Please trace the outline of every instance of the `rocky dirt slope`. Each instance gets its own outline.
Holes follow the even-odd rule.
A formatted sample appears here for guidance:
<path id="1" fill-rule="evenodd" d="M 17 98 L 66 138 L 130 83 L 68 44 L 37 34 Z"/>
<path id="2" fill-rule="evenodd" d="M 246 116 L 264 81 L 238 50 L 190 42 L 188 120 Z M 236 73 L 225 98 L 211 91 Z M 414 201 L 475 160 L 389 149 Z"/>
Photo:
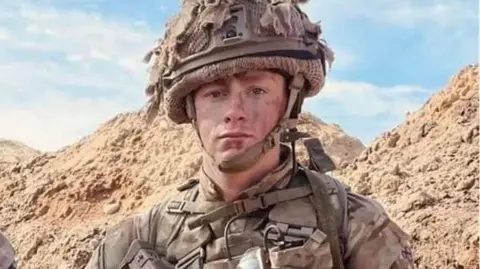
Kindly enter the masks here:
<path id="1" fill-rule="evenodd" d="M 196 174 L 201 164 L 200 148 L 195 135 L 190 126 L 176 126 L 163 117 L 158 117 L 150 128 L 145 127 L 138 113 L 129 113 L 120 115 L 100 126 L 95 133 L 79 142 L 56 153 L 45 153 L 31 160 L 13 165 L 0 173 L 0 229 L 8 234 L 19 252 L 21 268 L 44 269 L 49 268 L 82 268 L 88 259 L 91 251 L 101 239 L 106 229 L 133 212 L 143 210 L 162 199 L 175 182 L 182 181 Z M 348 136 L 337 126 L 328 125 L 306 113 L 301 119 L 299 129 L 319 137 L 324 143 L 326 150 L 338 164 L 353 160 L 365 147 L 357 140 Z"/>
<path id="2" fill-rule="evenodd" d="M 478 229 L 479 157 L 479 124 L 478 113 L 479 65 L 466 67 L 450 81 L 446 88 L 434 96 L 418 111 L 409 115 L 406 122 L 379 137 L 350 165 L 336 174 L 356 190 L 364 194 L 370 194 L 382 201 L 392 216 L 412 235 L 418 268 L 478 268 Z"/>
<path id="3" fill-rule="evenodd" d="M 313 115 L 313 114 L 307 112 L 300 115 L 298 127 L 300 131 L 308 133 L 315 137 L 318 137 L 322 144 L 326 152 L 332 159 L 338 168 L 339 168 L 351 162 L 366 148 L 359 139 L 349 136 L 338 124 L 328 124 Z M 298 153 L 299 153 L 298 157 L 300 161 L 305 161 L 308 157 L 305 149 L 302 143 L 298 140 L 297 145 L 299 149 Z"/>
<path id="4" fill-rule="evenodd" d="M 21 142 L 3 139 L 0 139 L 0 169 L 8 165 L 29 159 L 40 154 L 40 152 L 36 150 L 29 147 Z"/>

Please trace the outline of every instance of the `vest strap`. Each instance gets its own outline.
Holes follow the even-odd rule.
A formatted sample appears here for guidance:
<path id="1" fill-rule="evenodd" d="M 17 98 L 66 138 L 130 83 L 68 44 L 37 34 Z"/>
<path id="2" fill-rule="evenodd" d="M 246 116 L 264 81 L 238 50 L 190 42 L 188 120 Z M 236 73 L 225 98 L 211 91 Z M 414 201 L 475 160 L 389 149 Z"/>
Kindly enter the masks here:
<path id="1" fill-rule="evenodd" d="M 202 209 L 202 205 L 200 204 L 189 201 L 183 200 L 184 201 L 173 200 L 169 200 L 167 204 L 166 209 L 167 213 L 181 214 L 185 213 L 196 214 L 201 214 L 206 213 L 204 209 Z"/>
<path id="2" fill-rule="evenodd" d="M 207 224 L 227 216 L 245 214 L 253 212 L 258 210 L 267 208 L 278 203 L 305 197 L 311 194 L 313 190 L 308 186 L 301 186 L 303 187 L 298 187 L 274 191 L 263 194 L 251 199 L 245 199 L 236 201 L 223 206 L 208 213 L 188 223 L 188 228 L 193 229 L 202 225 Z M 188 208 L 186 204 L 184 207 Z"/>
<path id="3" fill-rule="evenodd" d="M 337 229 L 335 223 L 335 216 L 334 207 L 330 200 L 327 186 L 323 180 L 322 173 L 320 178 L 315 176 L 314 172 L 307 169 L 304 169 L 312 189 L 313 195 L 311 199 L 317 214 L 317 219 L 321 229 L 327 234 L 327 237 L 330 244 L 330 248 L 333 261 L 334 269 L 344 269 L 343 259 L 341 253 L 341 249 Z"/>
<path id="4" fill-rule="evenodd" d="M 167 241 L 167 247 L 170 245 L 178 234 L 181 228 L 187 217 L 187 214 L 183 214 L 185 215 L 180 215 L 180 216 L 177 220 L 172 232 L 169 237 Z M 199 190 L 198 185 L 196 188 L 192 189 L 186 194 L 185 199 L 191 201 L 195 201 L 199 193 Z"/>

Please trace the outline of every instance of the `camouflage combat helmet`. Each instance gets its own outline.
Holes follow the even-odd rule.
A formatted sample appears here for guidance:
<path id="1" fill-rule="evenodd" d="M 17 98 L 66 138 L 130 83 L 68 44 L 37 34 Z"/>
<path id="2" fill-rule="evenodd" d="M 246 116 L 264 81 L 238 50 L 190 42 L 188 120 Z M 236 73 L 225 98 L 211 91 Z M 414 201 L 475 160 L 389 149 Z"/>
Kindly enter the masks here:
<path id="1" fill-rule="evenodd" d="M 219 167 L 225 171 L 240 170 L 250 166 L 263 154 L 279 142 L 281 133 L 290 130 L 295 130 L 297 117 L 304 99 L 317 94 L 324 87 L 326 70 L 333 61 L 333 53 L 321 37 L 322 31 L 319 25 L 310 21 L 306 14 L 297 5 L 308 1 L 292 0 L 183 0 L 180 13 L 167 24 L 164 38 L 146 55 L 145 60 L 152 63 L 150 70 L 150 80 L 145 92 L 149 98 L 146 119 L 150 122 L 160 109 L 174 122 L 180 124 L 191 122 L 195 126 L 195 112 L 191 93 L 202 85 L 220 78 L 254 69 L 261 70 L 277 70 L 289 76 L 288 83 L 290 94 L 285 115 L 273 130 L 264 139 L 240 156 L 227 160 L 219 161 Z"/>
<path id="2" fill-rule="evenodd" d="M 11 244 L 5 236 L 0 232 L 0 268 L 2 269 L 6 269 L 15 268 L 14 265 L 14 260 L 15 252 Z"/>

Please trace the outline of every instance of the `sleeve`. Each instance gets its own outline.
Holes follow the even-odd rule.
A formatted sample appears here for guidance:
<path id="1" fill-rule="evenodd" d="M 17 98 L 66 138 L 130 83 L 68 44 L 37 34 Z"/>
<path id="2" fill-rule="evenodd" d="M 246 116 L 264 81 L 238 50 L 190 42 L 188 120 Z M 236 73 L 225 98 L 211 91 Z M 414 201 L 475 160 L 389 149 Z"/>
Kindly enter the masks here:
<path id="1" fill-rule="evenodd" d="M 358 194 L 348 193 L 349 219 L 347 249 L 345 255 L 347 262 L 346 268 L 351 269 L 367 268 L 372 269 L 414 269 L 414 265 L 412 251 L 410 243 L 410 238 L 388 215 L 380 203 L 373 199 Z"/>
<path id="2" fill-rule="evenodd" d="M 156 205 L 150 210 L 144 213 L 140 213 L 127 218 L 108 230 L 105 237 L 93 253 L 88 263 L 84 269 L 117 269 L 120 264 L 126 255 L 132 243 L 136 238 L 149 243 L 151 228 L 156 227 L 160 210 L 164 204 L 160 204 Z"/>
<path id="3" fill-rule="evenodd" d="M 99 246 L 94 251 L 85 269 L 116 269 L 126 254 L 131 243 L 135 238 L 135 229 L 134 220 L 133 217 L 125 220 L 108 230 L 107 234 Z"/>

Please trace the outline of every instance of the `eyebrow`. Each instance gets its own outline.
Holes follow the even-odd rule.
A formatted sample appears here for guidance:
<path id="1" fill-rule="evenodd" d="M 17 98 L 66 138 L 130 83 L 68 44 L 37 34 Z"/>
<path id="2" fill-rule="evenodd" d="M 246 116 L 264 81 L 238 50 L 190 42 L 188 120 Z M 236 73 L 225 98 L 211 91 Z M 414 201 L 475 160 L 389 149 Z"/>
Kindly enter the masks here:
<path id="1" fill-rule="evenodd" d="M 270 73 L 267 73 L 267 76 L 261 76 L 265 73 L 255 72 L 251 72 L 245 71 L 247 72 L 243 72 L 235 74 L 233 76 L 238 79 L 243 80 L 247 79 L 251 79 L 253 83 L 257 82 L 263 78 L 267 78 L 270 82 L 275 82 L 274 75 Z M 223 78 L 215 80 L 209 83 L 209 87 L 212 86 L 223 86 L 227 85 L 227 79 Z"/>
<path id="2" fill-rule="evenodd" d="M 238 78 L 239 79 L 253 79 L 254 81 L 259 80 L 263 78 L 266 78 L 272 81 L 275 81 L 274 76 L 275 75 L 268 72 L 264 73 L 258 72 L 243 72 L 234 76 Z M 267 74 L 266 75 L 266 76 L 263 75 Z"/>

